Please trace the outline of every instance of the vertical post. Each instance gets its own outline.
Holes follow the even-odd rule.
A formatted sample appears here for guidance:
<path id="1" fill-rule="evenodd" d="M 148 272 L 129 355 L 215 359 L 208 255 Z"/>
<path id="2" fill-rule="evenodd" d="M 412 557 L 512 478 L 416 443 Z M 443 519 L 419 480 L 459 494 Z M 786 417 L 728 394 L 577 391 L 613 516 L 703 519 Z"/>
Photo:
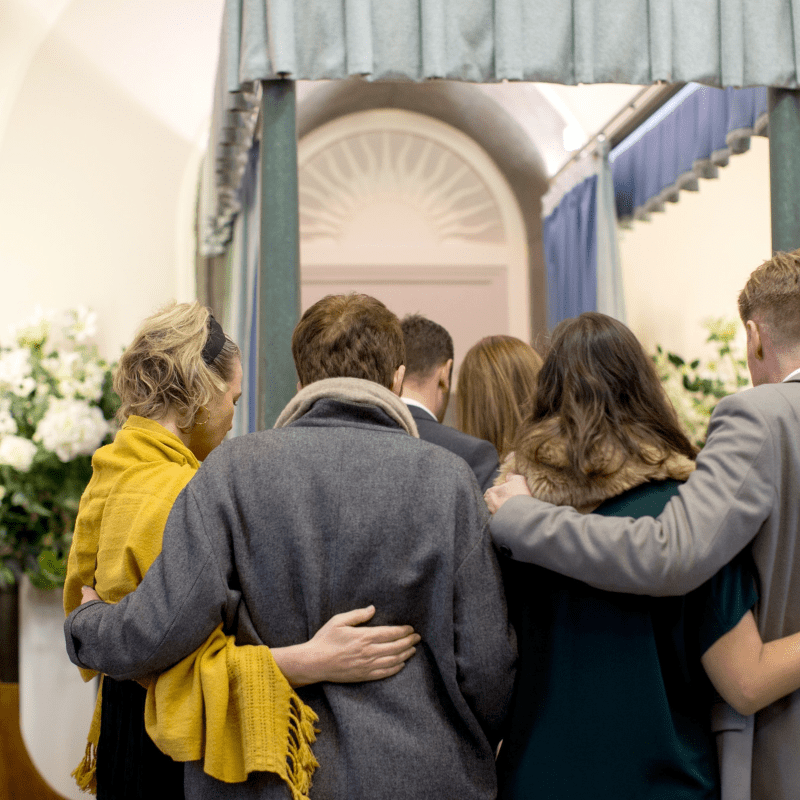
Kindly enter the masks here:
<path id="1" fill-rule="evenodd" d="M 772 250 L 777 251 L 789 251 L 800 248 L 800 90 L 770 88 L 769 93 L 769 140 L 771 197 Z"/>
<path id="2" fill-rule="evenodd" d="M 299 229 L 295 82 L 287 80 L 264 81 L 261 108 L 262 132 L 261 142 L 260 237 L 258 283 L 258 367 L 257 428 L 261 430 L 271 427 L 284 407 L 295 393 L 297 380 L 290 349 L 291 335 L 298 320 L 300 303 L 299 280 Z"/>

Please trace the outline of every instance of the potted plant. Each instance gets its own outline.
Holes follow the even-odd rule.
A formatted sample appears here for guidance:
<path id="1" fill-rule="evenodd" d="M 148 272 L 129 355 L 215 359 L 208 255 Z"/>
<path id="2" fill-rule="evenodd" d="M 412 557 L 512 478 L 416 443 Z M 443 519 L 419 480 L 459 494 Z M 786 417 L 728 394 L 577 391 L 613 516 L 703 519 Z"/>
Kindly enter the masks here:
<path id="1" fill-rule="evenodd" d="M 0 621 L 0 650 L 10 654 L 0 664 L 6 675 L 0 675 L 0 682 L 16 682 L 17 631 L 14 624 L 17 583 L 25 574 L 37 588 L 48 589 L 63 585 L 68 554 L 80 498 L 91 476 L 91 456 L 97 447 L 111 439 L 118 400 L 112 391 L 111 366 L 99 356 L 91 340 L 96 328 L 96 315 L 83 307 L 59 314 L 37 311 L 31 320 L 14 330 L 12 345 L 0 347 Z"/>

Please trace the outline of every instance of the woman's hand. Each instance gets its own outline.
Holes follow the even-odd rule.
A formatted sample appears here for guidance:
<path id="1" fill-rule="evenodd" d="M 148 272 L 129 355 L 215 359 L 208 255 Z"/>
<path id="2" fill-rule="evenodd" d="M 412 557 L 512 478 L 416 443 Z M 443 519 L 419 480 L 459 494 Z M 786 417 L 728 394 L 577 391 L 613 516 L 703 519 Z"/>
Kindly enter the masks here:
<path id="1" fill-rule="evenodd" d="M 281 648 L 272 648 L 272 654 L 284 675 L 293 686 L 301 686 L 323 681 L 345 683 L 377 680 L 394 675 L 402 669 L 405 663 L 416 651 L 414 646 L 421 640 L 411 626 L 388 626 L 358 627 L 372 618 L 375 613 L 374 605 L 335 615 L 307 643 Z"/>
<path id="2" fill-rule="evenodd" d="M 102 600 L 97 593 L 93 588 L 86 586 L 82 586 L 82 600 L 81 605 L 94 600 Z"/>

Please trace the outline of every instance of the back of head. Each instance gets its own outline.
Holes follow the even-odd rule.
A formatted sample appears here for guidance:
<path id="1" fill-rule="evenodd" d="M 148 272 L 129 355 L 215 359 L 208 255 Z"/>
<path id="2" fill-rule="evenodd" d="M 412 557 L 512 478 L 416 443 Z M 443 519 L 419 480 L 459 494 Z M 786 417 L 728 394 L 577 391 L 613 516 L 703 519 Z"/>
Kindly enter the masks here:
<path id="1" fill-rule="evenodd" d="M 538 373 L 542 362 L 540 357 L 530 345 L 515 337 L 504 335 L 496 335 L 482 339 L 468 351 L 460 367 L 457 388 L 457 425 L 462 431 L 492 442 L 502 458 L 509 451 L 519 424 L 532 404 Z"/>
<path id="2" fill-rule="evenodd" d="M 117 416 L 122 421 L 132 414 L 159 421 L 174 412 L 179 428 L 191 428 L 199 410 L 220 394 L 226 392 L 234 374 L 235 365 L 241 358 L 239 348 L 212 321 L 211 311 L 197 303 L 169 304 L 145 320 L 120 359 L 114 378 L 114 389 L 122 402 Z"/>
<path id="3" fill-rule="evenodd" d="M 292 341 L 292 352 L 300 383 L 303 387 L 324 378 L 349 377 L 371 380 L 391 390 L 396 370 L 404 364 L 405 354 L 400 320 L 378 300 L 367 295 L 354 293 L 347 295 L 328 295 L 307 309 L 293 332 Z"/>
<path id="4" fill-rule="evenodd" d="M 630 329 L 610 316 L 588 311 L 576 318 L 563 321 L 553 331 L 551 344 L 539 374 L 533 411 L 521 426 L 514 448 L 525 458 L 535 462 L 539 447 L 554 437 L 562 437 L 575 475 L 590 478 L 596 468 L 598 448 L 609 448 L 652 464 L 651 448 L 655 448 L 659 462 L 675 451 L 694 459 L 695 450 L 681 429 L 674 410 L 663 389 L 652 362 Z M 606 466 L 613 468 L 613 458 Z"/>
<path id="5" fill-rule="evenodd" d="M 438 368 L 454 357 L 454 350 L 452 337 L 444 327 L 420 315 L 407 315 L 401 322 L 406 356 L 406 380 L 425 380 Z"/>
<path id="6" fill-rule="evenodd" d="M 750 276 L 738 299 L 739 312 L 743 323 L 756 319 L 768 326 L 773 342 L 780 347 L 800 344 L 800 249 L 790 252 L 778 252 L 770 259 L 761 264 Z"/>

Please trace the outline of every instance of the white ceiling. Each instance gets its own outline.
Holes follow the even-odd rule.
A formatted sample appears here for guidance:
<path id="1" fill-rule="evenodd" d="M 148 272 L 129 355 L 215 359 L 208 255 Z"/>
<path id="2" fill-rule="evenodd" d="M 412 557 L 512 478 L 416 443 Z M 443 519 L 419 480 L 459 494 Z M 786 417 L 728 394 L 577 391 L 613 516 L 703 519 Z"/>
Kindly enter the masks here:
<path id="1" fill-rule="evenodd" d="M 193 143 L 203 139 L 208 127 L 218 50 L 223 0 L 2 0 L 23 7 L 26 13 L 36 15 L 49 35 L 58 36 L 78 51 L 111 81 L 181 138 Z M 480 86 L 481 90 L 503 105 L 529 134 L 542 154 L 549 175 L 553 175 L 569 160 L 570 150 L 579 149 L 640 91 L 640 87 L 609 85 L 570 87 L 556 85 L 503 83 Z M 301 102 L 308 88 L 301 85 L 299 95 Z"/>

